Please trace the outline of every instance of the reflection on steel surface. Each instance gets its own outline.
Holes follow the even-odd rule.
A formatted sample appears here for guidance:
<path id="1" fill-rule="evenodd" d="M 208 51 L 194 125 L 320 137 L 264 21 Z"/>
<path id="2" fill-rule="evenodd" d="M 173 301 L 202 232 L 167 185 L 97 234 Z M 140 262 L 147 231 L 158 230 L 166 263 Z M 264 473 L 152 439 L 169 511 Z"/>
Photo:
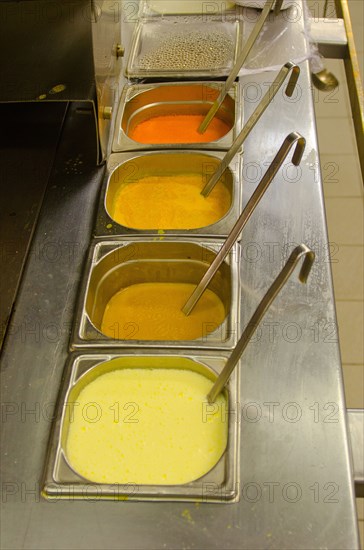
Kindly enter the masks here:
<path id="1" fill-rule="evenodd" d="M 288 154 L 294 144 L 297 144 L 293 155 L 292 162 L 296 166 L 300 164 L 306 143 L 304 138 L 298 132 L 293 132 L 287 136 L 282 145 L 242 213 L 215 259 L 184 306 L 182 310 L 186 315 L 189 315 L 217 272 L 220 266 L 235 243 L 238 239 L 241 232 L 251 216 Z"/>
<path id="2" fill-rule="evenodd" d="M 214 402 L 217 396 L 222 390 L 241 357 L 252 336 L 261 320 L 275 298 L 283 287 L 294 270 L 300 259 L 304 256 L 304 262 L 299 274 L 299 279 L 302 283 L 306 283 L 309 274 L 315 258 L 315 253 L 302 243 L 301 245 L 295 248 L 281 271 L 263 298 L 244 331 L 225 366 L 208 395 L 208 399 L 210 403 Z"/>

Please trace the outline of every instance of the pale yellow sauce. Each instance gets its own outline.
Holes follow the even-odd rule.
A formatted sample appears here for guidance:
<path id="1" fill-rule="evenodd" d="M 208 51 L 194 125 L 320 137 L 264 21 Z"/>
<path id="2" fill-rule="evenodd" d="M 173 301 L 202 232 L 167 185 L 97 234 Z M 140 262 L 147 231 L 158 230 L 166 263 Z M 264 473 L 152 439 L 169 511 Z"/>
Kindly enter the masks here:
<path id="1" fill-rule="evenodd" d="M 193 229 L 208 226 L 220 220 L 230 209 L 232 198 L 227 188 L 220 181 L 207 198 L 200 195 L 206 181 L 202 174 L 183 174 L 171 176 L 150 176 L 142 178 L 135 182 L 120 187 L 115 195 L 111 215 L 116 222 L 127 227 L 138 229 Z"/>
<path id="2" fill-rule="evenodd" d="M 125 288 L 112 297 L 105 308 L 101 328 L 102 333 L 114 339 L 143 340 L 194 340 L 216 330 L 223 321 L 226 315 L 224 306 L 220 299 L 215 293 L 208 289 L 203 294 L 190 315 L 186 316 L 181 310 L 195 288 L 195 284 L 181 283 L 158 283 L 153 282 L 132 285 Z"/>
<path id="3" fill-rule="evenodd" d="M 204 376 L 189 370 L 165 369 L 120 369 L 102 375 L 85 387 L 77 398 L 77 406 L 73 407 L 73 420 L 70 424 L 66 446 L 66 455 L 72 467 L 81 475 L 91 481 L 99 483 L 127 483 L 168 485 L 189 483 L 207 473 L 218 461 L 226 448 L 228 430 L 226 412 L 226 398 L 220 394 L 213 409 L 207 406 L 206 396 L 212 386 L 212 382 Z"/>

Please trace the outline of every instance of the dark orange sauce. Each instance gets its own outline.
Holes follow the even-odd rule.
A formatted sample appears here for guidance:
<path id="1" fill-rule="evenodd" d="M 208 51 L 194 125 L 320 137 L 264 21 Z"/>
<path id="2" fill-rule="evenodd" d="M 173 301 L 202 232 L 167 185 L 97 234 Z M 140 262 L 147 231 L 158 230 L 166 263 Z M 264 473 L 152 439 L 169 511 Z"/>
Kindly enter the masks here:
<path id="1" fill-rule="evenodd" d="M 205 117 L 202 115 L 164 115 L 151 118 L 141 122 L 132 129 L 128 135 L 132 139 L 140 143 L 150 144 L 175 143 L 202 143 L 215 141 L 223 137 L 231 129 L 229 125 L 222 120 L 216 117 L 213 119 L 206 131 L 202 134 L 198 133 L 198 128 Z"/>

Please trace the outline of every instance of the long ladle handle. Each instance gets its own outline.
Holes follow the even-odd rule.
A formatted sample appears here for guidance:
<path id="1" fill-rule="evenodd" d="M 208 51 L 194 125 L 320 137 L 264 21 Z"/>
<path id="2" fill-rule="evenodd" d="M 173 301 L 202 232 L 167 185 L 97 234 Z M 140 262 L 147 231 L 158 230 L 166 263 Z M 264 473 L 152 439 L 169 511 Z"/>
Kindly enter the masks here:
<path id="1" fill-rule="evenodd" d="M 204 292 L 238 238 L 242 230 L 268 187 L 274 178 L 293 145 L 296 143 L 296 147 L 291 162 L 297 166 L 300 164 L 305 147 L 305 140 L 298 132 L 291 132 L 285 139 L 282 145 L 262 179 L 227 238 L 224 244 L 216 256 L 216 257 L 182 309 L 184 315 L 189 315 Z"/>
<path id="2" fill-rule="evenodd" d="M 216 171 L 211 177 L 202 190 L 201 194 L 206 197 L 208 196 L 225 171 L 234 156 L 239 150 L 241 146 L 249 134 L 277 93 L 286 79 L 288 74 L 292 71 L 289 81 L 285 90 L 285 94 L 290 97 L 293 93 L 300 73 L 300 68 L 291 62 L 287 62 L 282 68 L 257 107 L 252 114 L 232 145 L 230 149 L 223 158 Z"/>
<path id="3" fill-rule="evenodd" d="M 213 403 L 226 384 L 258 325 L 275 298 L 285 284 L 295 268 L 300 259 L 304 256 L 304 261 L 299 274 L 299 279 L 302 283 L 306 283 L 315 258 L 314 252 L 305 245 L 301 244 L 294 249 L 285 265 L 263 298 L 248 324 L 222 371 L 215 382 L 207 397 L 209 403 Z"/>
<path id="4" fill-rule="evenodd" d="M 284 0 L 267 0 L 261 14 L 236 61 L 232 70 L 222 90 L 199 127 L 198 132 L 202 134 L 205 132 L 225 98 L 226 95 L 230 89 L 239 73 L 239 72 L 251 50 L 273 6 L 276 1 L 274 12 L 276 14 L 280 11 L 283 1 Z"/>

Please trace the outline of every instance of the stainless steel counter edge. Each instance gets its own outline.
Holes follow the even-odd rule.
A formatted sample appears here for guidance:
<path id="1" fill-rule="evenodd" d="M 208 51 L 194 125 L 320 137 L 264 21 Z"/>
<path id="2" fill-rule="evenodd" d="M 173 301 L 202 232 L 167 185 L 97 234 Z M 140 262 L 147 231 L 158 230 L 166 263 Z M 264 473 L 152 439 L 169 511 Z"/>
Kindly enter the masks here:
<path id="1" fill-rule="evenodd" d="M 290 100 L 278 95 L 271 109 L 258 124 L 246 143 L 244 157 L 244 203 L 258 183 L 258 174 L 273 157 L 285 136 L 294 129 L 306 137 L 307 147 L 300 170 L 286 163 L 246 227 L 241 243 L 242 328 L 247 323 L 259 300 L 282 265 L 293 245 L 304 242 L 316 251 L 316 264 L 306 287 L 293 278 L 287 285 L 258 329 L 242 360 L 240 416 L 241 433 L 240 502 L 226 506 L 214 504 L 103 502 L 86 494 L 83 501 L 45 502 L 40 496 L 40 485 L 53 414 L 67 354 L 69 331 L 84 260 L 87 253 L 103 169 L 86 168 L 87 152 L 83 145 L 86 120 L 74 112 L 68 120 L 24 274 L 3 355 L 2 368 L 2 514 L 3 526 L 2 543 L 4 548 L 123 549 L 157 548 L 216 549 L 306 548 L 354 549 L 359 547 L 351 463 L 330 266 L 338 249 L 334 242 L 328 245 L 308 63 L 303 63 L 298 94 Z M 254 88 L 264 90 L 275 74 L 265 73 L 254 77 Z M 71 169 L 79 154 L 84 158 L 83 168 Z M 251 77 L 242 80 L 242 94 L 253 83 Z M 250 101 L 244 115 L 248 117 L 256 103 Z"/>

